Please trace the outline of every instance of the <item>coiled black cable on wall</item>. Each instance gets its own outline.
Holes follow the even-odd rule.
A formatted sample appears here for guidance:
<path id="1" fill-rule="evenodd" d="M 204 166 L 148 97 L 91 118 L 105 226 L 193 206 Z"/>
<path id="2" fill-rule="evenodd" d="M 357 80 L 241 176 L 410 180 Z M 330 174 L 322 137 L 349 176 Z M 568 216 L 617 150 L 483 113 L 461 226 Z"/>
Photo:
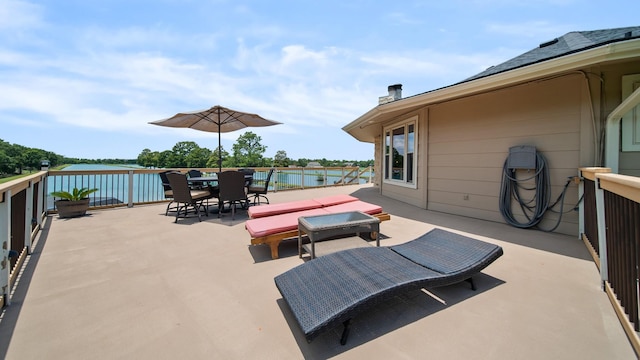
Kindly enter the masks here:
<path id="1" fill-rule="evenodd" d="M 524 169 L 509 166 L 511 156 L 515 156 L 511 153 L 504 162 L 500 196 L 500 212 L 507 223 L 515 227 L 522 228 L 530 228 L 539 224 L 548 208 L 550 200 L 550 188 L 549 169 L 545 158 L 538 152 L 534 150 L 535 152 L 535 168 L 526 168 L 527 171 L 535 170 L 531 176 L 524 178 L 518 178 L 516 174 Z M 512 199 L 517 203 L 528 221 L 522 222 L 518 221 L 513 214 L 512 205 Z M 529 191 L 535 190 L 534 196 L 529 199 L 523 199 L 521 193 L 521 189 Z M 534 179 L 535 187 L 524 187 L 523 183 L 531 180 Z"/>
<path id="2" fill-rule="evenodd" d="M 549 173 L 549 167 L 545 158 L 531 146 L 517 146 L 510 148 L 510 154 L 504 162 L 499 205 L 501 214 L 507 223 L 517 228 L 529 228 L 536 227 L 540 230 L 550 232 L 555 230 L 559 225 L 562 219 L 565 195 L 569 185 L 574 178 L 570 176 L 561 193 L 553 204 L 549 204 L 551 197 L 551 187 Z M 542 220 L 547 210 L 551 210 L 558 204 L 560 204 L 559 216 L 554 227 L 550 229 L 541 229 L 538 225 Z M 527 221 L 521 222 L 516 219 L 513 213 L 512 207 L 514 203 L 518 205 Z M 536 191 L 531 199 L 524 199 L 521 194 L 521 190 Z M 522 172 L 524 169 L 529 173 L 533 172 L 531 176 L 518 178 L 518 171 Z M 535 187 L 525 187 L 523 183 L 532 181 Z M 577 210 L 578 205 L 582 199 L 578 199 L 578 203 L 571 211 Z"/>

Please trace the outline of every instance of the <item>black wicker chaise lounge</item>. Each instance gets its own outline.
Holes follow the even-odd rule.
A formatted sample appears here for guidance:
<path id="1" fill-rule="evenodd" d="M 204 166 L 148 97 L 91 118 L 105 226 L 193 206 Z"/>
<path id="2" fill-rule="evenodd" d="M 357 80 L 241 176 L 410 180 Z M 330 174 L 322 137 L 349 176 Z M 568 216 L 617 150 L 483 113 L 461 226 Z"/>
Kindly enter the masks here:
<path id="1" fill-rule="evenodd" d="M 416 239 L 396 246 L 355 248 L 334 253 L 311 260 L 275 277 L 276 285 L 292 312 L 307 340 L 309 342 L 322 332 L 342 323 L 344 327 L 340 344 L 346 344 L 351 319 L 363 311 L 411 289 L 430 288 L 449 285 L 465 280 L 470 281 L 473 291 L 475 287 L 471 277 L 477 274 L 503 254 L 503 249 L 499 246 L 439 229 L 435 229 Z"/>

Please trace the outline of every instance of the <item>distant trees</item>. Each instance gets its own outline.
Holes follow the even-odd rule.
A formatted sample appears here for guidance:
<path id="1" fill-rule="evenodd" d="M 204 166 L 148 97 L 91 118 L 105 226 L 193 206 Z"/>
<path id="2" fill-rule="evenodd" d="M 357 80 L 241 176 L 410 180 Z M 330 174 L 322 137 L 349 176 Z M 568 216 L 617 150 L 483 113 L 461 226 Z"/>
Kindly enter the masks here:
<path id="1" fill-rule="evenodd" d="M 292 160 L 288 158 L 286 153 L 284 150 L 280 150 L 278 151 L 277 151 L 274 157 L 273 165 L 276 167 L 288 167 L 292 162 Z"/>
<path id="2" fill-rule="evenodd" d="M 16 144 L 12 144 L 0 139 L 0 175 L 8 175 L 21 174 L 25 170 L 40 170 L 41 160 L 49 160 L 51 167 L 59 164 L 63 157 L 52 152 L 34 148 L 30 148 Z"/>
<path id="3" fill-rule="evenodd" d="M 268 166 L 267 161 L 263 156 L 264 152 L 268 148 L 260 143 L 261 137 L 249 131 L 239 137 L 237 141 L 233 146 L 233 153 L 234 167 L 259 167 Z"/>
<path id="4" fill-rule="evenodd" d="M 136 159 L 92 159 L 70 158 L 37 148 L 30 148 L 16 144 L 12 144 L 0 139 L 0 177 L 19 174 L 26 170 L 40 170 L 41 160 L 48 160 L 51 167 L 66 164 L 125 164 L 138 165 L 149 168 L 217 168 L 219 155 L 218 147 L 213 151 L 190 141 L 178 142 L 171 150 L 155 151 L 148 149 L 143 149 Z M 263 157 L 267 147 L 261 144 L 261 137 L 249 131 L 241 135 L 233 145 L 231 154 L 221 147 L 222 159 L 222 167 L 228 168 L 239 167 L 287 167 L 291 165 L 295 166 L 304 167 L 311 161 L 317 162 L 326 167 L 339 166 L 355 166 L 364 167 L 373 165 L 373 160 L 359 161 L 312 159 L 301 158 L 297 160 L 289 158 L 285 150 L 278 150 L 273 158 Z"/>
<path id="5" fill-rule="evenodd" d="M 271 166 L 280 167 L 296 166 L 305 167 L 309 162 L 314 161 L 325 167 L 357 166 L 364 167 L 373 165 L 373 160 L 357 161 L 317 159 L 308 159 L 302 158 L 296 161 L 289 158 L 285 150 L 278 150 L 273 159 L 264 156 L 267 147 L 261 144 L 261 137 L 252 132 L 248 131 L 238 137 L 237 141 L 232 145 L 232 155 L 222 147 L 211 150 L 199 147 L 195 142 L 179 142 L 170 151 L 154 152 L 149 149 L 142 150 L 137 159 L 139 165 L 146 167 L 173 168 L 218 168 L 219 153 L 222 153 L 222 168 L 267 167 Z"/>
<path id="6" fill-rule="evenodd" d="M 16 144 L 12 144 L 0 139 L 0 177 L 22 174 L 26 170 L 31 171 L 36 170 L 40 170 L 42 160 L 48 160 L 51 168 L 63 164 L 76 164 L 80 163 L 87 164 L 127 164 L 136 165 L 136 159 L 93 159 L 71 158 L 56 154 L 56 153 L 36 148 L 31 148 Z"/>
<path id="7" fill-rule="evenodd" d="M 149 149 L 143 149 L 137 159 L 139 165 L 146 167 L 175 168 L 217 168 L 220 152 L 222 155 L 222 167 L 254 167 L 271 166 L 271 160 L 263 156 L 267 147 L 261 144 L 261 138 L 254 133 L 250 132 L 246 132 L 239 137 L 237 141 L 233 146 L 233 155 L 230 155 L 223 147 L 217 148 L 213 151 L 199 146 L 194 142 L 179 142 L 173 147 L 171 151 L 158 152 L 154 152 Z"/>

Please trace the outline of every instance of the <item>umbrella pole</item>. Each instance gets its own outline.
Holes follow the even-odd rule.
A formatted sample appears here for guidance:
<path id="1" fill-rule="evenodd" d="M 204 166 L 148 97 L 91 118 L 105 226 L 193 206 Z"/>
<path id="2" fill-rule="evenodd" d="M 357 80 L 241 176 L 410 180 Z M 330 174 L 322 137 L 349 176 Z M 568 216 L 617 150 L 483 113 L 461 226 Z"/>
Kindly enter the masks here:
<path id="1" fill-rule="evenodd" d="M 220 113 L 220 108 L 217 109 L 218 115 L 218 132 L 219 142 L 218 147 L 219 157 L 218 161 L 219 167 L 219 172 L 221 172 L 222 166 L 221 167 L 222 161 L 221 154 L 221 132 Z"/>

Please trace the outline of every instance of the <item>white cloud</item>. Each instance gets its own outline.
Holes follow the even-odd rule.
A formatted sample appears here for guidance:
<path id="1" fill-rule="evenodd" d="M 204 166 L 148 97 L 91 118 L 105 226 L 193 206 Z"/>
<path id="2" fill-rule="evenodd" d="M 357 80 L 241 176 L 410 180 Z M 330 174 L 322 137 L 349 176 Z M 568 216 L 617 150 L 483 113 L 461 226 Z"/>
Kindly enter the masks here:
<path id="1" fill-rule="evenodd" d="M 22 29 L 35 28 L 42 25 L 42 21 L 41 17 L 42 13 L 42 8 L 38 5 L 23 1 L 15 0 L 3 0 L 2 4 L 0 7 L 0 29 Z"/>

